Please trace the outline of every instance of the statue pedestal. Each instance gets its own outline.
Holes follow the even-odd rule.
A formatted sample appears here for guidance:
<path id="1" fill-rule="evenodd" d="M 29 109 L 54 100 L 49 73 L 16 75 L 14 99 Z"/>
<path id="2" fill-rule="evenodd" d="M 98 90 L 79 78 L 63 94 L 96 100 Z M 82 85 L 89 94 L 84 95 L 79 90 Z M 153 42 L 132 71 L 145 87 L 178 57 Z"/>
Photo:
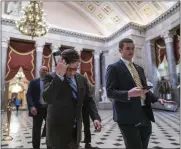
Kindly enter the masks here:
<path id="1" fill-rule="evenodd" d="M 162 104 L 158 102 L 157 102 L 153 104 L 152 105 L 152 109 L 157 109 L 169 111 L 175 112 L 177 110 L 178 106 L 176 103 L 166 103 Z"/>
<path id="2" fill-rule="evenodd" d="M 99 110 L 112 110 L 112 103 L 110 102 L 99 102 Z"/>

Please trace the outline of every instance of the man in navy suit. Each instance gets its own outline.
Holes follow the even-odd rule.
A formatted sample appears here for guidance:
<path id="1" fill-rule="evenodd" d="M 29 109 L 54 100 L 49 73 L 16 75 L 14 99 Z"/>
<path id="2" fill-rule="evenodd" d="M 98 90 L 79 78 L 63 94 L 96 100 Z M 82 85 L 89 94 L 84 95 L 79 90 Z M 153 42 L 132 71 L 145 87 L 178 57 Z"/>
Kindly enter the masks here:
<path id="1" fill-rule="evenodd" d="M 151 121 L 155 122 L 153 114 L 151 107 L 151 103 L 158 102 L 156 101 L 163 103 L 167 101 L 157 98 L 153 93 L 143 87 L 147 87 L 146 79 L 143 68 L 133 63 L 132 59 L 134 55 L 135 46 L 132 40 L 128 38 L 120 40 L 119 47 L 119 51 L 121 54 L 121 59 L 117 62 L 108 66 L 106 76 L 106 87 L 108 99 L 109 98 L 113 99 L 113 119 L 118 123 L 119 127 L 124 139 L 126 149 L 147 149 L 151 132 L 152 132 Z"/>
<path id="2" fill-rule="evenodd" d="M 47 105 L 44 101 L 42 97 L 43 87 L 43 81 L 42 81 L 47 73 L 48 73 L 48 69 L 46 66 L 42 66 L 40 69 L 39 74 L 40 74 L 40 78 L 35 79 L 30 82 L 27 92 L 26 97 L 28 105 L 29 112 L 29 116 L 33 117 L 33 122 L 32 137 L 32 141 L 33 147 L 34 149 L 38 149 L 40 148 L 41 132 L 41 127 L 44 119 L 45 120 L 46 120 L 47 110 Z"/>

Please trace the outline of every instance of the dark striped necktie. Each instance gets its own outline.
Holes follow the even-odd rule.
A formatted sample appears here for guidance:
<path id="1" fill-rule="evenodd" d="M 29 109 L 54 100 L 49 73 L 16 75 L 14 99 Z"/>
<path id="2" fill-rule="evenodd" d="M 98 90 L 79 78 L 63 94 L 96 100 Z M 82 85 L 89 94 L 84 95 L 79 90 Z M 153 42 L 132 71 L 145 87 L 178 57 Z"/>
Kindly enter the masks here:
<path id="1" fill-rule="evenodd" d="M 72 90 L 72 93 L 75 100 L 77 100 L 77 87 L 72 80 L 72 79 L 67 77 L 67 80 Z M 76 119 L 75 119 L 73 127 L 76 128 L 77 124 L 77 123 Z"/>
<path id="2" fill-rule="evenodd" d="M 67 77 L 67 79 L 72 90 L 73 97 L 77 100 L 77 87 L 72 80 L 72 79 Z"/>

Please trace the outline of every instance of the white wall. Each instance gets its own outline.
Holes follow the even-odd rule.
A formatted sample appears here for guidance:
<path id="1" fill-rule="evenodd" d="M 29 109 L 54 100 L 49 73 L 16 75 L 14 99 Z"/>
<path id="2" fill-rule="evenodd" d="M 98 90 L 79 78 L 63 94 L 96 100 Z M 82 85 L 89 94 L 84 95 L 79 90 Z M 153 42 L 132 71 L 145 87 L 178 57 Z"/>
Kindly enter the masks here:
<path id="1" fill-rule="evenodd" d="M 56 24 L 57 26 L 57 27 L 69 30 L 71 29 L 72 30 L 79 32 L 89 33 L 94 34 L 101 35 L 101 33 L 96 29 L 98 28 L 94 27 L 88 19 L 83 17 L 77 12 L 72 9 L 64 4 L 65 3 L 59 2 L 45 2 L 43 3 L 44 7 L 44 10 L 47 15 L 46 18 L 49 22 L 51 24 Z"/>

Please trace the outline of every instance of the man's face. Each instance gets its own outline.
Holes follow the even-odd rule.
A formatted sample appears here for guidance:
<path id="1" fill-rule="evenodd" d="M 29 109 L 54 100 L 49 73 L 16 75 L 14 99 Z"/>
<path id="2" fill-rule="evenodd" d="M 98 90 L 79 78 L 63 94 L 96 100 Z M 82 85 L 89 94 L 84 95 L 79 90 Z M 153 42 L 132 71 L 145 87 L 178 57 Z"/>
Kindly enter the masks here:
<path id="1" fill-rule="evenodd" d="M 71 63 L 68 65 L 66 73 L 66 76 L 71 78 L 72 77 L 74 76 L 79 68 L 80 64 L 80 61 L 76 61 L 78 62 Z"/>
<path id="2" fill-rule="evenodd" d="M 135 47 L 134 43 L 124 43 L 124 45 L 122 49 L 120 49 L 120 52 L 123 58 L 129 61 L 131 61 L 134 55 L 134 51 Z"/>
<path id="3" fill-rule="evenodd" d="M 40 73 L 40 77 L 42 78 L 46 77 L 45 76 L 48 72 L 48 68 L 46 66 L 42 66 L 39 72 Z"/>

